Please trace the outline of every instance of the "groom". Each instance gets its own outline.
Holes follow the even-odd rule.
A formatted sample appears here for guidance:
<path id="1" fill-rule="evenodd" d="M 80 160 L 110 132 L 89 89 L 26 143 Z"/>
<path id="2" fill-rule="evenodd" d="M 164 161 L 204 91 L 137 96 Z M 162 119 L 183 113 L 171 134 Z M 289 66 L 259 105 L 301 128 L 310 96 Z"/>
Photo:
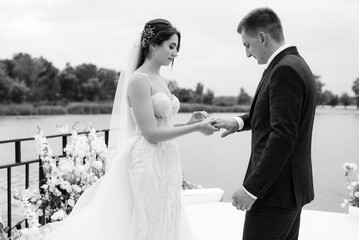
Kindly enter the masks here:
<path id="1" fill-rule="evenodd" d="M 239 131 L 252 130 L 251 154 L 247 171 L 243 183 L 233 195 L 233 205 L 239 210 L 247 210 L 245 220 L 242 240 L 291 240 L 298 239 L 301 211 L 303 206 L 314 199 L 311 156 L 311 149 L 312 131 L 316 105 L 316 87 L 312 72 L 304 60 L 299 54 L 296 47 L 286 45 L 280 20 L 273 10 L 266 8 L 260 8 L 252 11 L 240 21 L 237 31 L 241 35 L 247 56 L 255 58 L 258 64 L 266 64 L 266 68 L 257 88 L 249 113 L 229 120 L 217 119 L 214 126 L 226 129 L 222 137 Z"/>

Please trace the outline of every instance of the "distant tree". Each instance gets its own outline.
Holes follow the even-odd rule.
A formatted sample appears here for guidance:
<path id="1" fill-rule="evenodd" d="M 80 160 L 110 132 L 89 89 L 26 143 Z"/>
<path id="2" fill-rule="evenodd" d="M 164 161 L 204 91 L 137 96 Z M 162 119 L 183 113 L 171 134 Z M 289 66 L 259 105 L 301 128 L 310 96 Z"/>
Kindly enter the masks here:
<path id="1" fill-rule="evenodd" d="M 193 95 L 193 90 L 189 89 L 182 88 L 178 88 L 172 91 L 174 92 L 172 92 L 180 101 L 181 102 L 190 102 L 191 98 Z"/>
<path id="2" fill-rule="evenodd" d="M 242 105 L 247 105 L 251 103 L 252 99 L 249 95 L 245 90 L 243 87 L 241 87 L 239 96 L 238 97 L 237 104 Z"/>
<path id="3" fill-rule="evenodd" d="M 313 74 L 316 84 L 317 94 L 318 92 L 318 97 L 317 104 L 319 105 L 323 105 L 325 101 L 325 96 L 323 95 L 323 91 L 322 89 L 325 84 L 321 82 L 320 78 L 322 77 L 319 75 L 317 75 Z"/>
<path id="4" fill-rule="evenodd" d="M 0 68 L 4 70 L 4 73 L 8 76 L 13 79 L 14 78 L 13 73 L 13 72 L 15 65 L 14 61 L 11 59 L 7 59 L 5 60 L 0 60 Z"/>
<path id="5" fill-rule="evenodd" d="M 213 105 L 214 96 L 214 92 L 212 90 L 208 89 L 207 88 L 207 92 L 203 95 L 203 103 L 209 105 Z"/>
<path id="6" fill-rule="evenodd" d="M 339 98 L 338 95 L 333 95 L 329 101 L 329 105 L 333 107 L 337 106 L 339 102 Z"/>
<path id="7" fill-rule="evenodd" d="M 100 87 L 100 91 L 99 96 L 101 100 L 113 100 L 115 95 L 117 84 L 119 74 L 116 71 L 102 68 L 98 70 L 97 76 L 101 85 Z"/>
<path id="8" fill-rule="evenodd" d="M 357 78 L 353 83 L 352 89 L 354 92 L 357 99 L 357 109 L 359 109 L 359 78 Z"/>
<path id="9" fill-rule="evenodd" d="M 33 58 L 28 54 L 20 53 L 14 55 L 13 60 L 13 64 L 14 64 L 11 75 L 14 80 L 19 80 L 20 82 L 24 81 L 25 85 L 29 87 L 30 89 L 37 79 L 38 74 L 41 66 L 37 65 Z"/>
<path id="10" fill-rule="evenodd" d="M 97 69 L 96 65 L 92 64 L 82 64 L 74 68 L 76 77 L 79 79 L 80 83 L 81 84 L 87 82 L 87 80 L 92 79 L 97 77 Z"/>
<path id="11" fill-rule="evenodd" d="M 68 63 L 67 62 L 65 69 L 62 70 L 59 75 L 59 82 L 61 90 L 61 96 L 63 100 L 70 101 L 79 101 L 83 98 L 81 93 L 80 92 L 80 84 L 79 80 L 76 76 L 75 73 L 75 69 Z"/>
<path id="12" fill-rule="evenodd" d="M 99 100 L 99 96 L 100 88 L 101 85 L 98 78 L 97 77 L 95 78 L 90 79 L 85 83 L 81 84 L 81 91 L 84 95 L 86 100 L 92 101 Z"/>
<path id="13" fill-rule="evenodd" d="M 338 96 L 333 94 L 331 91 L 327 90 L 323 93 L 324 98 L 324 102 L 322 102 L 326 105 L 329 105 L 333 107 L 337 105 L 338 105 L 339 101 L 339 100 Z"/>
<path id="14" fill-rule="evenodd" d="M 14 82 L 11 87 L 9 92 L 9 96 L 12 102 L 19 103 L 26 101 L 28 93 L 29 93 L 29 89 L 25 84 L 24 82 Z"/>
<path id="15" fill-rule="evenodd" d="M 11 87 L 13 83 L 13 80 L 5 74 L 4 70 L 0 68 L 0 102 L 2 103 L 8 101 L 9 96 L 9 92 Z"/>
<path id="16" fill-rule="evenodd" d="M 38 100 L 42 101 L 44 100 L 51 101 L 55 101 L 60 98 L 61 88 L 59 81 L 58 74 L 59 76 L 59 70 L 52 65 L 52 63 L 41 57 L 42 58 L 36 59 L 36 64 L 41 67 L 37 77 L 31 89 L 32 96 L 32 100 Z"/>
<path id="17" fill-rule="evenodd" d="M 202 96 L 204 88 L 204 85 L 200 82 L 198 82 L 196 86 L 195 93 L 201 96 Z"/>
<path id="18" fill-rule="evenodd" d="M 342 103 L 345 108 L 347 108 L 347 107 L 350 103 L 350 98 L 348 94 L 347 93 L 343 93 L 340 98 L 339 100 L 341 104 Z"/>

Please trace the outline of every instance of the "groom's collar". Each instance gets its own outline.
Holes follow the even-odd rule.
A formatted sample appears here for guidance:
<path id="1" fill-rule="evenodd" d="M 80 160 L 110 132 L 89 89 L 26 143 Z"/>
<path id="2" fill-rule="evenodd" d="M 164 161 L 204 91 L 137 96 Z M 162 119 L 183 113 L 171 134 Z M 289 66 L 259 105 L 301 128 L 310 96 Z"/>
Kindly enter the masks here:
<path id="1" fill-rule="evenodd" d="M 270 64 L 279 53 L 288 48 L 292 46 L 291 45 L 285 44 L 283 45 L 276 50 L 269 58 L 266 65 L 266 68 L 267 70 Z"/>

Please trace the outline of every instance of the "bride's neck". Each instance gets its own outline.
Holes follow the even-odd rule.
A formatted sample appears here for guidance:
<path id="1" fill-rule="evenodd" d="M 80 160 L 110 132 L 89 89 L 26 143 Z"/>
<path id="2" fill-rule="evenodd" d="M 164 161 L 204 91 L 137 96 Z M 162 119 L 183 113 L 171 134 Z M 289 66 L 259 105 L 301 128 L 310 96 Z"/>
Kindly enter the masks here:
<path id="1" fill-rule="evenodd" d="M 149 60 L 145 61 L 141 67 L 142 70 L 148 73 L 156 75 L 159 75 L 160 71 L 161 65 L 159 65 L 153 62 L 154 61 L 147 61 Z"/>

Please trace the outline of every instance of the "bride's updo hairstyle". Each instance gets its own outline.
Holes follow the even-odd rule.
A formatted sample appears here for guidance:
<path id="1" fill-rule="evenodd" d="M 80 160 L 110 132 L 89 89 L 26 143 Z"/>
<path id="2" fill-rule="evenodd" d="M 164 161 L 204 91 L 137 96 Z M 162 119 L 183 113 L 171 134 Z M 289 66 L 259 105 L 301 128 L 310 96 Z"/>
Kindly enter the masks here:
<path id="1" fill-rule="evenodd" d="M 170 22 L 164 19 L 155 19 L 146 23 L 142 32 L 141 37 L 141 55 L 139 61 L 138 67 L 142 65 L 149 54 L 149 47 L 151 44 L 159 46 L 165 41 L 169 40 L 170 39 L 172 35 L 176 34 L 178 37 L 178 42 L 177 51 L 179 51 L 180 47 L 180 43 L 181 35 L 179 31 L 175 28 L 172 26 Z"/>

